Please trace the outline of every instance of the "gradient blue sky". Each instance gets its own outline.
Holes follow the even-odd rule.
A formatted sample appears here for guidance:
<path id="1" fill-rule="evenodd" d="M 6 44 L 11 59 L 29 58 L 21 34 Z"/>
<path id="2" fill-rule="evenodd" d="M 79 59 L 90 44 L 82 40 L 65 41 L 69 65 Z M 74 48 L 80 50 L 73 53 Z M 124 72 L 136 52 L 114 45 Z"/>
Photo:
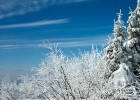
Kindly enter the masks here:
<path id="1" fill-rule="evenodd" d="M 10 71 L 26 69 L 30 69 L 32 67 L 37 67 L 41 61 L 44 57 L 44 56 L 47 51 L 46 49 L 39 46 L 39 45 L 48 40 L 52 43 L 59 43 L 65 53 L 69 54 L 70 51 L 76 52 L 78 47 L 83 50 L 88 50 L 92 43 L 95 45 L 101 45 L 105 43 L 105 39 L 107 39 L 107 36 L 112 34 L 113 26 L 113 20 L 117 18 L 116 14 L 121 8 L 124 15 L 122 19 L 126 22 L 128 17 L 129 7 L 134 9 L 136 5 L 136 0 L 0 0 L 0 73 L 4 73 Z"/>

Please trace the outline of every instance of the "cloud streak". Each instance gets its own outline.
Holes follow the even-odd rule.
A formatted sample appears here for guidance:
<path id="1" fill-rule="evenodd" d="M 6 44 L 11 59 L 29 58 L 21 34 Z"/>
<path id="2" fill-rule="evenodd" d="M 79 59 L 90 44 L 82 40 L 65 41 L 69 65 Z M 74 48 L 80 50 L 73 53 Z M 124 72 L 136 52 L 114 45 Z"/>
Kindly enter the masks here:
<path id="1" fill-rule="evenodd" d="M 25 28 L 30 27 L 45 26 L 50 25 L 60 24 L 67 23 L 70 21 L 67 19 L 60 19 L 56 20 L 48 20 L 38 21 L 30 23 L 14 24 L 10 25 L 6 25 L 0 26 L 0 29 L 4 29 L 15 28 L 24 28 L 27 27 Z"/>
<path id="2" fill-rule="evenodd" d="M 1 19 L 14 16 L 17 15 L 22 15 L 29 12 L 37 11 L 45 7 L 48 7 L 52 5 L 64 4 L 69 3 L 76 3 L 85 1 L 87 0 L 0 0 L 0 19 Z"/>
<path id="3" fill-rule="evenodd" d="M 91 44 L 96 45 L 100 45 L 100 46 L 106 42 L 104 41 L 106 37 L 91 37 L 89 38 L 68 38 L 58 39 L 54 39 L 46 40 L 48 39 L 42 40 L 31 40 L 33 41 L 29 40 L 12 40 L 8 42 L 7 41 L 6 39 L 5 41 L 8 43 L 4 43 L 4 41 L 5 40 L 0 41 L 1 46 L 0 44 L 0 49 L 17 49 L 28 48 L 32 49 L 30 48 L 45 48 L 45 45 L 43 44 L 43 40 L 47 45 L 48 41 L 52 44 L 51 45 L 59 44 L 59 47 L 64 48 L 79 47 L 85 47 L 93 45 Z M 5 44 L 2 44 L 3 43 Z"/>

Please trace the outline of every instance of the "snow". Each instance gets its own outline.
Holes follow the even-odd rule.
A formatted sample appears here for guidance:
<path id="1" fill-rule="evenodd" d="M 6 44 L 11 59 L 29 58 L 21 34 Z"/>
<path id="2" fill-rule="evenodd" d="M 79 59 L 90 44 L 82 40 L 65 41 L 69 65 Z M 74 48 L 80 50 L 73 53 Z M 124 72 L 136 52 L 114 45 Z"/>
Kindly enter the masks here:
<path id="1" fill-rule="evenodd" d="M 119 65 L 119 69 L 114 72 L 113 73 L 111 77 L 111 81 L 113 82 L 113 85 L 115 89 L 122 88 L 124 88 L 125 87 L 133 82 L 133 77 L 134 79 L 133 75 L 130 70 L 128 66 L 124 63 L 123 63 Z"/>

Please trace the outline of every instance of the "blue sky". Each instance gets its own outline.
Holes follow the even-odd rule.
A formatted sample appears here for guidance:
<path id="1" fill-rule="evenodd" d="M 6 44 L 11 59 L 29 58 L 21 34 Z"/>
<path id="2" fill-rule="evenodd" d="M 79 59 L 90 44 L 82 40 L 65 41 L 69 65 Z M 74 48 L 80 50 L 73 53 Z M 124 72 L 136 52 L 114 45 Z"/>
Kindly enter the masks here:
<path id="1" fill-rule="evenodd" d="M 16 70 L 29 69 L 32 67 L 37 67 L 41 61 L 44 57 L 44 56 L 47 51 L 45 48 L 39 46 L 45 41 L 49 41 L 52 43 L 59 43 L 61 47 L 67 55 L 72 51 L 76 53 L 78 51 L 77 47 L 83 50 L 89 50 L 92 43 L 100 46 L 104 43 L 108 36 L 112 34 L 113 26 L 113 20 L 117 18 L 116 14 L 121 8 L 124 15 L 122 19 L 126 22 L 128 17 L 129 7 L 134 9 L 136 5 L 136 0 L 0 0 L 0 72 L 3 73 Z"/>

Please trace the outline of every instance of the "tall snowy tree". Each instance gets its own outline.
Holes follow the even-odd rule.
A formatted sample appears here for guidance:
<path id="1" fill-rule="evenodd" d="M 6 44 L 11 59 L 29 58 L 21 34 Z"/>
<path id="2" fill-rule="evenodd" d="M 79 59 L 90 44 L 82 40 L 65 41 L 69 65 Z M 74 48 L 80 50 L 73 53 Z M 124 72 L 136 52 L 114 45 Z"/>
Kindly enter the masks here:
<path id="1" fill-rule="evenodd" d="M 126 44 L 127 52 L 129 53 L 128 60 L 132 63 L 133 69 L 133 71 L 132 71 L 138 78 L 139 80 L 140 78 L 140 0 L 137 1 L 137 6 L 135 10 L 134 11 L 130 10 L 130 16 L 128 20 L 127 36 L 127 40 L 128 39 Z"/>
<path id="2" fill-rule="evenodd" d="M 111 43 L 110 43 L 106 49 L 106 57 L 107 63 L 109 67 L 109 69 L 111 72 L 111 73 L 118 69 L 119 68 L 119 64 L 123 62 L 124 62 L 122 58 L 123 56 L 123 45 L 125 38 L 125 32 L 126 34 L 125 29 L 124 22 L 122 20 L 122 16 L 123 14 L 121 13 L 121 9 L 119 13 L 117 13 L 118 17 L 118 20 L 116 21 L 114 21 L 114 31 L 113 29 L 114 34 L 114 38 Z"/>
<path id="3" fill-rule="evenodd" d="M 119 13 L 117 13 L 118 17 L 117 21 L 114 21 L 114 38 L 107 48 L 106 49 L 106 56 L 107 64 L 109 69 L 109 73 L 107 73 L 108 83 L 111 83 L 111 86 L 114 91 L 117 92 L 116 90 L 120 90 L 124 89 L 124 95 L 132 95 L 132 91 L 135 90 L 135 87 L 133 84 L 135 81 L 135 80 L 132 69 L 132 62 L 129 61 L 131 57 L 128 56 L 132 55 L 128 52 L 129 50 L 129 49 L 125 44 L 127 40 L 126 39 L 126 29 L 122 20 L 122 16 L 121 9 Z M 118 98 L 123 99 L 124 99 L 124 96 L 120 97 Z M 132 88 L 133 87 L 134 87 L 134 89 Z M 116 96 L 115 98 L 117 98 Z"/>

